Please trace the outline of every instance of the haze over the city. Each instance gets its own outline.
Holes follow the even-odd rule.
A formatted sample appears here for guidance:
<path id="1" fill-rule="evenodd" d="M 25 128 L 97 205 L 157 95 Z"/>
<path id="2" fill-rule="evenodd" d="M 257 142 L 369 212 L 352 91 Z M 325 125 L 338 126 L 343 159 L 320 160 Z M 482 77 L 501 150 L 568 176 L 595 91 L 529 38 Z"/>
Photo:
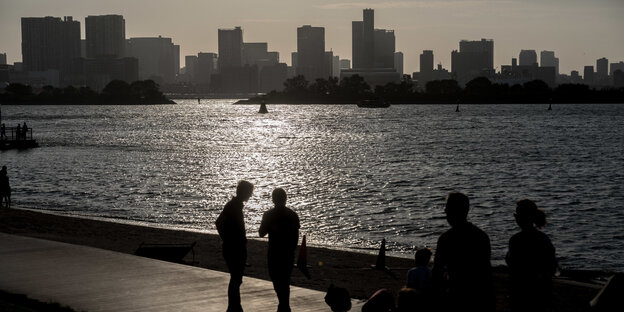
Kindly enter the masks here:
<path id="1" fill-rule="evenodd" d="M 396 50 L 405 54 L 405 73 L 419 70 L 419 54 L 424 50 L 433 50 L 436 64 L 441 63 L 446 68 L 450 68 L 450 55 L 461 39 L 474 40 L 485 38 L 494 40 L 494 67 L 511 64 L 511 57 L 517 58 L 521 49 L 548 50 L 555 51 L 560 60 L 560 73 L 568 73 L 572 70 L 582 70 L 584 65 L 595 65 L 597 58 L 605 57 L 611 61 L 621 61 L 624 57 L 624 17 L 624 0 L 439 0 L 383 1 L 360 0 L 351 2 L 282 0 L 263 1 L 251 0 L 212 1 L 189 0 L 181 1 L 157 0 L 109 0 L 105 1 L 89 0 L 0 0 L 0 52 L 6 53 L 8 63 L 21 61 L 21 17 L 72 16 L 80 22 L 84 39 L 84 18 L 89 15 L 122 14 L 126 22 L 126 38 L 161 36 L 172 38 L 181 48 L 181 67 L 184 62 L 184 55 L 218 51 L 217 29 L 242 26 L 245 42 L 268 42 L 270 50 L 280 52 L 280 61 L 290 64 L 290 53 L 297 50 L 297 28 L 306 24 L 325 27 L 326 49 L 343 58 L 351 59 L 351 21 L 361 20 L 362 8 L 373 8 L 375 12 L 375 27 L 395 30 Z"/>

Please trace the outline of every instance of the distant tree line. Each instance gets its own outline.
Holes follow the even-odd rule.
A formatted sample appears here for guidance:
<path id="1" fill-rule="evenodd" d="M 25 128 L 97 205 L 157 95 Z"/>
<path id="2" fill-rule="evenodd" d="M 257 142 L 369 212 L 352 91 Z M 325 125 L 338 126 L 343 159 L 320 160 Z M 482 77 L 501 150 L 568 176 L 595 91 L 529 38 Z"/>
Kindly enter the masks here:
<path id="1" fill-rule="evenodd" d="M 354 75 L 340 80 L 336 78 L 318 79 L 311 83 L 302 76 L 296 76 L 285 81 L 283 92 L 273 91 L 265 95 L 249 99 L 240 103 L 257 103 L 264 101 L 271 103 L 333 103 L 337 104 L 346 103 L 355 103 L 361 100 L 374 99 L 380 99 L 396 104 L 476 103 L 624 103 L 624 88 L 594 89 L 582 84 L 561 84 L 554 88 L 550 88 L 546 83 L 540 80 L 535 80 L 513 85 L 494 83 L 484 77 L 479 77 L 472 80 L 462 89 L 456 80 L 439 80 L 427 82 L 423 91 L 417 90 L 414 83 L 409 79 L 404 79 L 397 83 L 389 83 L 383 86 L 378 86 L 373 89 L 367 84 L 361 76 Z"/>
<path id="2" fill-rule="evenodd" d="M 174 104 L 174 102 L 166 98 L 159 88 L 159 85 L 152 80 L 137 81 L 130 83 L 119 80 L 113 80 L 99 93 L 87 87 L 78 87 L 68 86 L 64 88 L 57 88 L 50 86 L 43 87 L 39 92 L 35 94 L 32 87 L 24 84 L 16 83 L 9 84 L 0 95 L 0 102 L 4 104 L 115 104 L 129 105 L 136 104 Z"/>

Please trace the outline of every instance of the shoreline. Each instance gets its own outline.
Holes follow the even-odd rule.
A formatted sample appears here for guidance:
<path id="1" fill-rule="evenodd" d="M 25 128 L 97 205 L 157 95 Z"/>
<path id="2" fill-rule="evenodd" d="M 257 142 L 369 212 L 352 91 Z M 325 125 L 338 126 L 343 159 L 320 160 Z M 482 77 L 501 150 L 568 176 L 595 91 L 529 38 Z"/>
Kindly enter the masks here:
<path id="1" fill-rule="evenodd" d="M 184 260 L 190 264 L 207 269 L 227 272 L 221 253 L 221 242 L 217 234 L 179 229 L 171 229 L 90 219 L 82 217 L 71 217 L 30 210 L 1 208 L 0 213 L 0 232 L 51 240 L 133 254 L 141 243 L 184 244 L 198 243 L 194 249 L 194 257 L 189 253 Z M 291 285 L 324 291 L 332 284 L 347 288 L 352 298 L 365 299 L 381 288 L 386 288 L 393 292 L 396 296 L 404 284 L 407 270 L 413 266 L 413 259 L 393 256 L 386 256 L 386 265 L 391 268 L 394 277 L 382 271 L 373 270 L 369 267 L 376 262 L 377 255 L 349 250 L 338 250 L 313 246 L 307 246 L 308 266 L 312 277 L 309 281 L 297 269 L 293 270 Z M 554 295 L 556 311 L 589 311 L 588 302 L 599 292 L 601 285 L 587 282 L 599 272 L 579 271 L 575 275 L 555 279 Z M 245 271 L 245 276 L 269 280 L 266 261 L 267 239 L 248 239 L 248 266 Z M 506 267 L 494 267 L 494 276 L 497 299 L 497 311 L 508 311 L 508 287 Z M 588 279 L 579 279 L 585 274 Z M 609 273 L 601 272 L 603 276 Z"/>

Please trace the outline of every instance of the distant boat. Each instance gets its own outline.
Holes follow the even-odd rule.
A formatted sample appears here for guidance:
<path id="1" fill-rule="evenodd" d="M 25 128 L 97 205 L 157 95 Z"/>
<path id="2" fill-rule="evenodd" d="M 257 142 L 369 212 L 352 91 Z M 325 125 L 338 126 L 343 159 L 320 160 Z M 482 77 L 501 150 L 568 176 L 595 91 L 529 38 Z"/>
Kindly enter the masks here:
<path id="1" fill-rule="evenodd" d="M 260 106 L 259 112 L 257 113 L 264 114 L 268 113 L 268 112 L 265 102 L 262 102 Z"/>
<path id="2" fill-rule="evenodd" d="M 364 100 L 358 101 L 357 106 L 363 108 L 385 108 L 390 107 L 390 103 L 379 99 L 374 99 L 376 100 Z"/>

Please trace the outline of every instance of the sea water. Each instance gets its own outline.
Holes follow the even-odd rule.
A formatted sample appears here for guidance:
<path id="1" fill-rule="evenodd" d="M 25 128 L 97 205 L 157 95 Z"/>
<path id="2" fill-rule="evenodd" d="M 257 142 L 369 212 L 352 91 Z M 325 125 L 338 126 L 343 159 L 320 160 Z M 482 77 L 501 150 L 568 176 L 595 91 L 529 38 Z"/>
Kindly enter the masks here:
<path id="1" fill-rule="evenodd" d="M 288 191 L 288 203 L 299 215 L 309 245 L 375 251 L 384 237 L 391 251 L 411 257 L 416 247 L 435 247 L 438 236 L 448 228 L 443 211 L 446 194 L 453 191 L 465 192 L 471 199 L 470 220 L 489 234 L 492 246 L 492 261 L 503 264 L 509 237 L 519 230 L 512 215 L 517 199 L 530 198 L 547 213 L 548 226 L 543 230 L 552 238 L 562 267 L 624 271 L 624 105 L 554 105 L 550 112 L 545 105 L 462 105 L 457 113 L 454 105 L 395 105 L 385 109 L 366 109 L 351 105 L 268 105 L 269 114 L 257 114 L 259 106 L 233 105 L 231 100 L 179 100 L 177 105 L 129 106 L 2 106 L 2 120 L 9 128 L 25 121 L 40 145 L 39 149 L 0 151 L 0 165 L 7 165 L 13 191 L 13 206 L 79 216 L 215 233 L 214 221 L 227 201 L 233 196 L 237 180 L 247 179 L 257 186 L 244 211 L 248 237 L 256 237 L 262 213 L 271 207 L 270 192 L 278 186 Z"/>

